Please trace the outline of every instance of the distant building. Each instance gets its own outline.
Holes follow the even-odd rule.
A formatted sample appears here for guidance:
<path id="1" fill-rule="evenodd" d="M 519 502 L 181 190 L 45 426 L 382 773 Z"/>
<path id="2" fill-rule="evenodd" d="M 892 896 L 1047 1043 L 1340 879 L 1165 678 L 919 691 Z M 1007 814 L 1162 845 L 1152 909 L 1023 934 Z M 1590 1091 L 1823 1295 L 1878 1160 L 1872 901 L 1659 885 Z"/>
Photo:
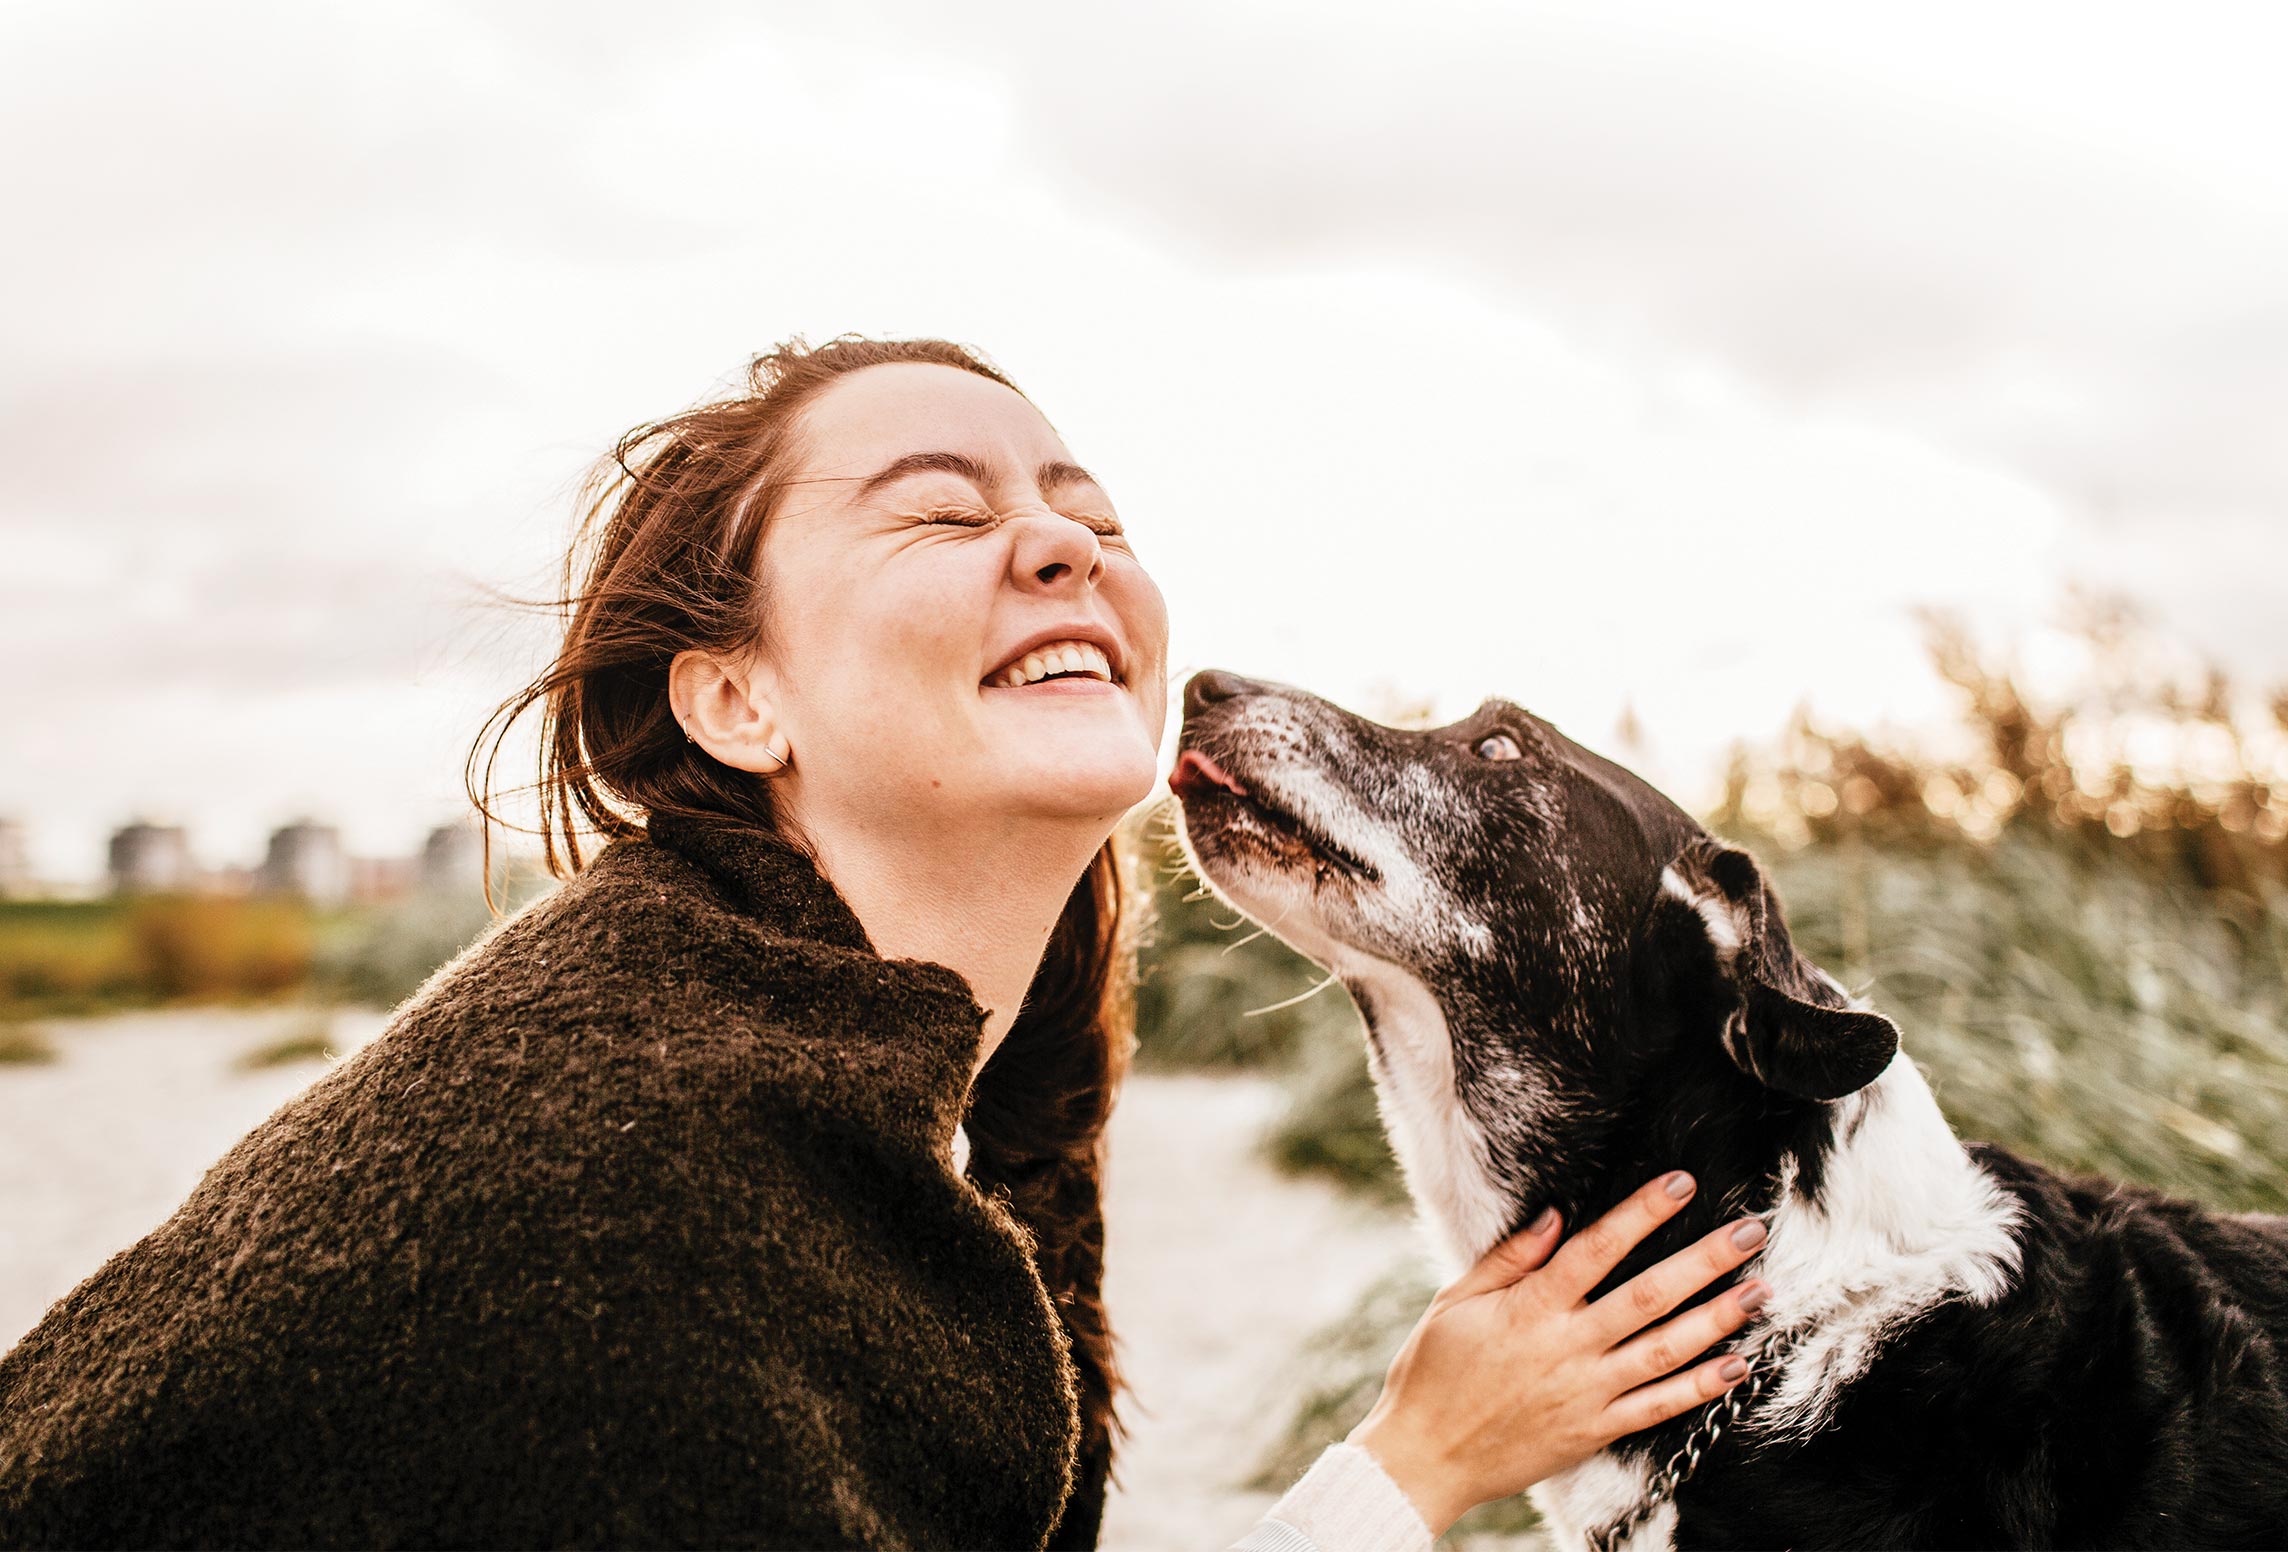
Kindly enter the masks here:
<path id="1" fill-rule="evenodd" d="M 154 824 L 138 819 L 113 832 L 108 849 L 108 869 L 114 891 L 123 894 L 154 893 L 191 889 L 196 879 L 186 831 L 180 826 Z"/>
<path id="2" fill-rule="evenodd" d="M 7 818 L 0 818 L 0 898 L 26 898 L 38 892 L 30 864 L 26 831 L 21 822 Z"/>
<path id="3" fill-rule="evenodd" d="M 481 897 L 484 887 L 484 838 L 477 823 L 465 820 L 437 826 L 427 835 L 419 859 L 419 889 L 426 894 L 454 897 Z"/>
<path id="4" fill-rule="evenodd" d="M 315 904 L 332 905 L 346 901 L 350 892 L 350 865 L 337 828 L 308 820 L 298 820 L 273 831 L 259 876 L 262 889 L 268 893 L 297 895 Z"/>

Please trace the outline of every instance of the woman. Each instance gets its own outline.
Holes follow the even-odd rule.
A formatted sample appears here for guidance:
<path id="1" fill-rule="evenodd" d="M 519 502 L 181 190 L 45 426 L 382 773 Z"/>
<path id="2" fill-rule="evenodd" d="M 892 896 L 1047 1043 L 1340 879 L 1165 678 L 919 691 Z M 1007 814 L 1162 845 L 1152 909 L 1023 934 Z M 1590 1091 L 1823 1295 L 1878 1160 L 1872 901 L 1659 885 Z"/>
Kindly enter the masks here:
<path id="1" fill-rule="evenodd" d="M 104 1266 L 0 1363 L 0 1540 L 15 1545 L 723 1544 L 1001 1547 L 1093 1544 L 1112 1450 L 1115 1367 L 1100 1287 L 1099 1153 L 1130 1036 L 1115 823 L 1151 789 L 1165 704 L 1165 613 L 1104 492 L 1012 384 L 976 356 L 946 343 L 842 340 L 759 358 L 747 393 L 633 432 L 617 449 L 566 577 L 572 612 L 559 658 L 495 722 L 542 707 L 547 854 L 571 881 L 439 971 L 375 1042 L 238 1144 L 169 1223 Z M 1748 1319 L 1756 1283 L 1636 1335 L 1749 1252 L 1720 1235 L 1592 1305 L 1584 1295 L 1691 1190 L 1670 1176 L 1558 1251 L 1554 1218 L 1501 1246 L 1439 1296 L 1400 1354 L 1375 1412 L 1285 1499 L 1259 1534 L 1333 1551 L 1421 1547 L 1456 1515 L 1718 1394 L 1740 1369 L 1721 1358 L 1663 1377 Z M 578 826 L 610 838 L 583 866 Z"/>

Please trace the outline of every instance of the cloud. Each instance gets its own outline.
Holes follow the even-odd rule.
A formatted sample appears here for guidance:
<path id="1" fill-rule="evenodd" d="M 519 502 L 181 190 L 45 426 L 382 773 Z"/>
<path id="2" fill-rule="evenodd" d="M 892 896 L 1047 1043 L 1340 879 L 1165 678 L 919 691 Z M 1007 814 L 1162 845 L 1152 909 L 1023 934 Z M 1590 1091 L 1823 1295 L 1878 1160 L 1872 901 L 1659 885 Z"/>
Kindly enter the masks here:
<path id="1" fill-rule="evenodd" d="M 469 605 L 475 581 L 545 591 L 578 470 L 627 426 L 674 409 L 789 332 L 940 332 L 990 347 L 1112 486 L 1177 615 L 1178 653 L 1358 696 L 1377 683 L 1453 701 L 1510 692 L 1595 738 L 1625 699 L 1683 759 L 1775 724 L 1800 694 L 1860 718 L 1926 709 L 1904 607 L 1931 597 L 2006 614 L 2038 605 L 2064 571 L 2127 580 L 2254 663 L 2288 655 L 2275 627 L 2284 447 L 2267 422 L 2283 398 L 2281 105 L 2252 26 L 2180 11 L 2147 37 L 2090 15 L 1920 7 L 1900 24 L 1839 7 L 1346 6 L 1173 0 L 1145 24 L 1101 7 L 852 5 L 762 15 L 736 4 L 528 5 L 16 7 L 0 10 L 0 195 L 25 237 L 0 252 L 0 448 L 11 476 L 0 496 L 0 712 L 39 746 L 0 771 L 0 807 L 98 828 L 171 792 L 251 847 L 266 816 L 330 803 L 401 832 L 450 804 L 466 735 L 545 646 L 545 631 Z"/>
<path id="2" fill-rule="evenodd" d="M 1203 2 L 1162 7 L 1148 29 L 1087 8 L 1003 10 L 1001 29 L 907 5 L 873 11 L 1003 80 L 1025 115 L 1020 138 L 1077 196 L 1229 262 L 1265 271 L 1358 262 L 1397 263 L 1457 278 L 1600 349 L 1721 363 L 1784 399 L 1864 415 L 2021 468 L 2105 531 L 2288 519 L 2288 439 L 2277 432 L 2288 367 L 2288 104 L 2269 77 L 2288 26 L 2262 7 L 2112 14 L 2081 8 L 1918 7 L 1885 20 L 1857 8 L 1454 4 L 1374 9 Z M 2209 564 L 2193 545 L 2175 564 Z"/>

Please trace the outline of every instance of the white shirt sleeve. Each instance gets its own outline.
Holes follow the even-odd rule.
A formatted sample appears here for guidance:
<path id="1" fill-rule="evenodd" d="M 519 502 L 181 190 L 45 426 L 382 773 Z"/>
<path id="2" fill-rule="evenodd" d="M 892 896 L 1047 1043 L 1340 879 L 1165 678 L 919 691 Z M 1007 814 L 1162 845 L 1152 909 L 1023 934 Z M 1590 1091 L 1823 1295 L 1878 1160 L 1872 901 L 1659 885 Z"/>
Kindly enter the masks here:
<path id="1" fill-rule="evenodd" d="M 1245 1538 L 1228 1552 L 1431 1552 L 1434 1538 L 1411 1502 L 1368 1452 L 1346 1442 L 1330 1446 Z"/>

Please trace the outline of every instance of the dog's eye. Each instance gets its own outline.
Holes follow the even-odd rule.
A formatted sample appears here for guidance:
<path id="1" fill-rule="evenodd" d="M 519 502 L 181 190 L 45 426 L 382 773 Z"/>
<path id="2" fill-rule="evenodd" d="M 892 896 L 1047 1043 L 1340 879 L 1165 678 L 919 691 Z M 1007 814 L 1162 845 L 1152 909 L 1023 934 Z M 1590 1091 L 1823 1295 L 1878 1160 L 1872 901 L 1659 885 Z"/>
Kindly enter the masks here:
<path id="1" fill-rule="evenodd" d="M 1522 750 L 1516 739 L 1506 733 L 1497 733 L 1480 740 L 1474 747 L 1474 753 L 1482 759 L 1493 761 L 1505 761 L 1516 760 L 1522 757 Z"/>

